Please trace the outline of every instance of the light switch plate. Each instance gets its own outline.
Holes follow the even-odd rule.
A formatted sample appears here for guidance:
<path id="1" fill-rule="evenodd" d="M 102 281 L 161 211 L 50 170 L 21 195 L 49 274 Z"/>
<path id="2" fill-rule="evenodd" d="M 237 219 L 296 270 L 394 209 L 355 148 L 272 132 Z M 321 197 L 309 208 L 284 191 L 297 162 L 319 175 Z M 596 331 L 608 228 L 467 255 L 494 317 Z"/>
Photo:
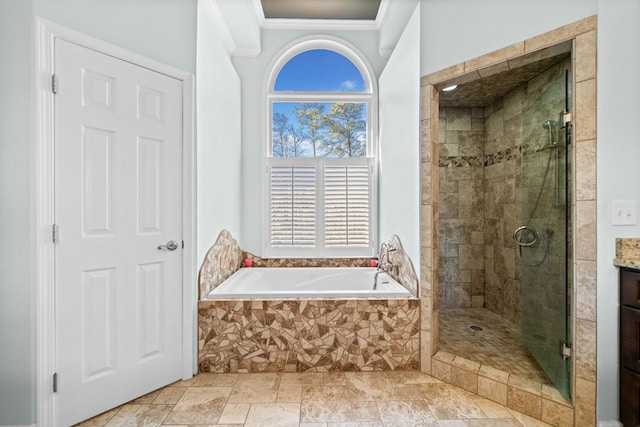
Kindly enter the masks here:
<path id="1" fill-rule="evenodd" d="M 636 200 L 612 200 L 612 214 L 611 225 L 636 225 Z"/>

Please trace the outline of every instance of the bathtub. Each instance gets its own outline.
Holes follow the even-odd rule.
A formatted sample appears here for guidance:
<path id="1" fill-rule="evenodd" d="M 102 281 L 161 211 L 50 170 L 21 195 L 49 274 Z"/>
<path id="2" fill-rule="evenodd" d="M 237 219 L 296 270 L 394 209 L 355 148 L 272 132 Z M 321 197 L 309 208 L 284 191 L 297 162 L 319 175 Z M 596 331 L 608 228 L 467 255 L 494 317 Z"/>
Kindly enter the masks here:
<path id="1" fill-rule="evenodd" d="M 404 287 L 384 272 L 379 272 L 374 290 L 374 279 L 376 275 L 376 268 L 323 267 L 299 268 L 271 268 L 256 267 L 252 268 L 242 268 L 235 273 L 209 293 L 204 300 L 234 299 L 263 299 L 321 298 L 325 299 L 330 298 L 413 298 L 412 294 Z"/>

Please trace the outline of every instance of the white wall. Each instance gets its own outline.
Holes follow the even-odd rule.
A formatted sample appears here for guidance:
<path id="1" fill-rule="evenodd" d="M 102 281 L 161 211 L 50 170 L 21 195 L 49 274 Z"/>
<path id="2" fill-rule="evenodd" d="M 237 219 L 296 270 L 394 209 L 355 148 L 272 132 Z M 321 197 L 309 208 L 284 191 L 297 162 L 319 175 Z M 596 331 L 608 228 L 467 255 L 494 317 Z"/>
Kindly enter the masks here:
<path id="1" fill-rule="evenodd" d="M 200 0 L 198 10 L 197 53 L 197 247 L 196 262 L 199 267 L 207 251 L 213 244 L 221 229 L 227 229 L 240 240 L 241 158 L 241 82 L 233 66 L 222 37 L 211 22 L 204 6 L 204 2 Z"/>
<path id="2" fill-rule="evenodd" d="M 264 160 L 267 144 L 267 125 L 266 80 L 272 61 L 281 50 L 295 40 L 311 34 L 318 34 L 318 31 L 288 30 L 265 30 L 262 34 L 262 50 L 260 55 L 251 58 L 243 57 L 233 57 L 233 62 L 242 82 L 242 203 L 242 239 L 240 243 L 242 248 L 255 254 L 262 254 L 262 248 L 264 205 Z M 377 77 L 387 61 L 379 55 L 376 31 L 326 31 L 321 33 L 340 38 L 350 43 L 360 50 L 370 63 Z"/>
<path id="3" fill-rule="evenodd" d="M 196 54 L 195 48 L 196 38 L 196 0 L 137 0 L 133 1 L 123 0 L 31 0 L 36 15 L 108 42 L 189 72 L 195 72 Z"/>
<path id="4" fill-rule="evenodd" d="M 529 0 L 422 0 L 421 63 L 421 75 L 425 75 L 532 37 L 597 13 L 597 0 L 538 0 L 534 2 Z"/>
<path id="5" fill-rule="evenodd" d="M 0 254 L 0 268 L 2 275 L 0 286 L 0 399 L 0 425 L 26 425 L 35 423 L 36 404 L 35 281 L 34 185 L 33 95 L 34 34 L 33 19 L 34 14 L 189 72 L 195 72 L 196 38 L 196 0 L 138 0 L 134 2 L 123 0 L 104 1 L 98 0 L 0 0 L 0 54 L 2 58 L 0 77 L 4 83 L 0 89 Z"/>
<path id="6" fill-rule="evenodd" d="M 379 97 L 380 153 L 378 215 L 380 240 L 388 239 L 393 233 L 398 235 L 405 250 L 413 262 L 416 273 L 420 277 L 420 196 L 420 132 L 419 102 L 420 90 L 420 5 L 414 11 L 387 64 L 379 79 Z"/>
<path id="7" fill-rule="evenodd" d="M 600 0 L 598 11 L 598 120 L 597 124 L 598 142 L 597 156 L 598 214 L 598 267 L 597 319 L 598 333 L 598 419 L 603 420 L 617 420 L 618 408 L 618 289 L 618 269 L 611 264 L 615 254 L 615 237 L 640 237 L 640 224 L 635 226 L 611 226 L 611 200 L 640 200 L 640 178 L 637 173 L 640 162 L 640 138 L 638 130 L 638 123 L 640 116 L 640 43 L 640 0 Z"/>
<path id="8" fill-rule="evenodd" d="M 0 0 L 0 78 L 3 83 L 0 88 L 0 267 L 1 274 L 0 286 L 0 425 L 28 424 L 35 420 L 35 328 L 33 275 L 32 214 L 32 142 L 31 123 L 32 59 L 31 48 L 32 38 L 31 2 L 23 0 Z"/>

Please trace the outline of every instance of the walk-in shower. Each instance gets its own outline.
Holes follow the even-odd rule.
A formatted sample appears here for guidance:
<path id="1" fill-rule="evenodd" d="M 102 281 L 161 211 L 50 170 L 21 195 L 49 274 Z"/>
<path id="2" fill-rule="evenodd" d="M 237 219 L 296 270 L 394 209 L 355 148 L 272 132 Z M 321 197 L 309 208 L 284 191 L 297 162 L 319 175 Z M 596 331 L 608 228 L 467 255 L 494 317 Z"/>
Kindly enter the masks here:
<path id="1" fill-rule="evenodd" d="M 439 153 L 439 224 L 438 297 L 440 309 L 440 349 L 518 376 L 548 384 L 553 383 L 565 397 L 570 398 L 571 315 L 571 183 L 571 104 L 572 90 L 570 53 L 566 51 L 516 69 L 471 82 L 466 93 L 463 85 L 451 93 L 440 93 Z"/>

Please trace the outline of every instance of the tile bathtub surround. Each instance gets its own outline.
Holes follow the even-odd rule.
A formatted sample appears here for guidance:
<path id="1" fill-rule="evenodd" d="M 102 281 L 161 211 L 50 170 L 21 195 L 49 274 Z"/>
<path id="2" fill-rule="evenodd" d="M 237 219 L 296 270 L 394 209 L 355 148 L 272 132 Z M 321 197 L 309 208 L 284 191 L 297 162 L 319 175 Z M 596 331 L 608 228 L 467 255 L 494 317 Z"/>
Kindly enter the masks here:
<path id="1" fill-rule="evenodd" d="M 438 314 L 438 261 L 439 245 L 437 233 L 439 217 L 438 212 L 438 115 L 439 93 L 435 85 L 474 80 L 489 68 L 500 66 L 509 68 L 511 64 L 522 63 L 525 56 L 567 41 L 573 43 L 575 105 L 573 130 L 574 134 L 575 216 L 571 236 L 576 243 L 573 253 L 575 283 L 572 292 L 576 301 L 575 318 L 583 320 L 584 337 L 572 347 L 577 361 L 588 359 L 584 369 L 574 371 L 573 407 L 564 407 L 561 419 L 553 421 L 557 425 L 596 426 L 595 380 L 596 373 L 592 358 L 596 344 L 597 325 L 595 316 L 596 292 L 596 197 L 595 162 L 597 146 L 596 133 L 597 104 L 594 90 L 597 86 L 596 62 L 597 18 L 593 16 L 535 37 L 422 77 L 421 82 L 421 189 L 422 193 L 421 222 L 421 284 L 422 290 L 421 357 L 421 370 L 428 373 L 437 370 L 445 374 L 451 370 L 451 366 L 435 358 L 438 348 L 437 330 L 431 326 L 436 322 L 431 317 Z M 554 405 L 546 404 L 544 398 L 541 405 L 540 418 L 548 417 Z M 486 389 L 489 382 L 494 379 L 479 380 L 479 389 Z M 513 396 L 503 404 L 514 405 L 517 401 Z M 504 387 L 494 395 L 507 397 Z"/>
<path id="2" fill-rule="evenodd" d="M 208 251 L 202 264 L 198 275 L 200 298 L 205 297 L 213 289 L 238 270 L 241 266 L 244 258 L 244 254 L 240 248 L 237 242 L 227 230 L 222 230 L 219 234 L 214 244 Z"/>
<path id="3" fill-rule="evenodd" d="M 397 267 L 397 274 L 390 272 L 390 275 L 407 289 L 414 297 L 418 297 L 419 283 L 412 261 L 406 253 L 398 236 L 397 235 L 393 235 L 390 240 L 396 251 L 389 252 L 389 258 L 393 265 Z"/>
<path id="4" fill-rule="evenodd" d="M 101 426 L 143 425 L 147 427 L 177 425 L 236 425 L 248 427 L 265 426 L 290 426 L 301 427 L 341 425 L 365 426 L 494 427 L 544 427 L 550 425 L 464 390 L 419 372 L 394 371 L 390 372 L 357 372 L 252 374 L 218 374 L 202 373 L 187 381 L 179 381 L 82 423 L 80 427 Z M 561 417 L 567 415 L 554 406 L 546 407 L 543 402 L 542 411 L 549 413 L 554 425 L 567 425 Z"/>
<path id="5" fill-rule="evenodd" d="M 279 267 L 283 268 L 302 267 L 370 267 L 371 257 L 359 258 L 262 258 L 248 252 L 242 251 L 234 237 L 226 230 L 222 230 L 218 236 L 214 244 L 207 253 L 201 265 L 198 278 L 200 299 L 204 298 L 217 286 L 242 267 L 246 258 L 251 259 L 254 267 Z M 399 267 L 398 277 L 394 277 L 414 295 L 417 295 L 417 278 L 411 261 L 403 250 L 398 237 L 394 236 L 396 245 L 400 250 L 394 260 Z"/>
<path id="6" fill-rule="evenodd" d="M 253 254 L 246 252 L 245 257 L 253 260 L 253 267 L 289 268 L 296 267 L 370 267 L 370 262 L 371 258 L 262 258 Z"/>
<path id="7" fill-rule="evenodd" d="M 419 301 L 403 299 L 375 300 L 310 300 L 221 301 L 200 301 L 198 317 L 199 345 L 199 372 L 306 372 L 416 370 L 419 366 Z"/>

